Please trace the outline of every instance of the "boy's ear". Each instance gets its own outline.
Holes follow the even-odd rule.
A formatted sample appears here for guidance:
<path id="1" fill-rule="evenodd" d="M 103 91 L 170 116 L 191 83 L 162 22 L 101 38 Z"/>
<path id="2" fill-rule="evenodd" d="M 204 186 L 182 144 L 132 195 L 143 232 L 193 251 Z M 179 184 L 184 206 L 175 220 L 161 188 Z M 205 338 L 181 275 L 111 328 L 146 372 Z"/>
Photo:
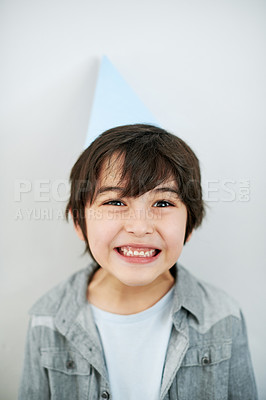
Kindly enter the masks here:
<path id="1" fill-rule="evenodd" d="M 79 238 L 83 241 L 85 240 L 81 229 L 79 225 L 74 223 L 74 220 L 72 210 L 70 209 L 69 211 L 71 215 L 73 220 L 73 224 L 76 232 Z"/>
<path id="2" fill-rule="evenodd" d="M 79 238 L 83 241 L 85 240 L 81 229 L 79 225 L 77 224 L 76 226 L 74 223 L 74 227 L 77 234 Z"/>
<path id="3" fill-rule="evenodd" d="M 193 231 L 188 235 L 188 236 L 185 243 L 189 242 L 189 241 L 191 238 Z"/>

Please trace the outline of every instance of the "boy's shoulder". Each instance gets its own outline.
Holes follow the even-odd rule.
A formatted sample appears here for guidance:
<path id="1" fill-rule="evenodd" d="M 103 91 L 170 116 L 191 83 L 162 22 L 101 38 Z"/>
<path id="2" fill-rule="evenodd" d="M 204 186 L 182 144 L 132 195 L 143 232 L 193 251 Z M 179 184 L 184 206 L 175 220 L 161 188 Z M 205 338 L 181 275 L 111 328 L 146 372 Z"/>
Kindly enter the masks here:
<path id="1" fill-rule="evenodd" d="M 178 265 L 178 277 L 176 285 L 176 302 L 182 302 L 182 306 L 189 310 L 196 317 L 200 324 L 202 330 L 208 329 L 220 321 L 228 317 L 234 317 L 240 320 L 241 318 L 241 310 L 237 301 L 223 290 L 213 285 L 195 277 L 195 276 L 182 266 Z"/>
<path id="2" fill-rule="evenodd" d="M 71 298 L 78 301 L 78 296 L 81 299 L 86 296 L 87 283 L 90 276 L 93 271 L 94 267 L 93 262 L 86 267 L 76 272 L 66 279 L 51 289 L 38 299 L 29 310 L 29 315 L 55 316 L 62 302 L 66 297 Z"/>

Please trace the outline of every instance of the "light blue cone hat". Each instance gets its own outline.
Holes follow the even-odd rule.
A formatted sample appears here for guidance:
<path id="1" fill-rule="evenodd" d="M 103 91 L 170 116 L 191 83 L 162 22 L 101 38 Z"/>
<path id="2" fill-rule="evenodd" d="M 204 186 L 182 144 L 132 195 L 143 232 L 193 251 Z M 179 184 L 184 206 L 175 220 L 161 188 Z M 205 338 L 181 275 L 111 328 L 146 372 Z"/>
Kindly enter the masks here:
<path id="1" fill-rule="evenodd" d="M 150 112 L 115 68 L 105 55 L 102 59 L 98 77 L 87 135 L 85 143 L 85 148 L 89 146 L 92 141 L 100 134 L 106 130 L 116 126 L 139 123 L 147 123 L 159 126 L 159 124 Z"/>

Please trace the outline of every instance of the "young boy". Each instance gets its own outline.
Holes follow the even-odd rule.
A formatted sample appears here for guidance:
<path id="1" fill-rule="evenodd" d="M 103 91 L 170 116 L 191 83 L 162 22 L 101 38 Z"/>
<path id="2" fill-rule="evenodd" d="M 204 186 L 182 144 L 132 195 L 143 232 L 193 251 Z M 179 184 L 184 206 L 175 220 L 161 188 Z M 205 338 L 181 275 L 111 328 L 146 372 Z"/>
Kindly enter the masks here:
<path id="1" fill-rule="evenodd" d="M 194 229 L 200 225 L 204 215 L 199 164 L 196 156 L 185 142 L 160 128 L 149 125 L 129 125 L 117 127 L 103 133 L 81 154 L 71 172 L 71 193 L 66 212 L 67 217 L 71 213 L 78 236 L 85 241 L 86 248 L 93 260 L 87 268 L 78 272 L 44 296 L 33 306 L 27 340 L 24 368 L 19 395 L 19 400 L 86 400 L 106 399 L 121 400 L 257 400 L 256 387 L 249 353 L 244 319 L 236 303 L 223 292 L 198 280 L 177 263 L 184 244 L 188 242 Z"/>

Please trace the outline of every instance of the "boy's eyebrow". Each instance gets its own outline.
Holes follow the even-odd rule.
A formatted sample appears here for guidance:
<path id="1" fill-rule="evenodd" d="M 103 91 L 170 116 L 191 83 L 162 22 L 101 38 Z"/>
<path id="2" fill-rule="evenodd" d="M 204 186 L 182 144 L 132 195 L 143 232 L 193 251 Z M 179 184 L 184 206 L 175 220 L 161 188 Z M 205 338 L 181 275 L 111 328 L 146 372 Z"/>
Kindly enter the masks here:
<path id="1" fill-rule="evenodd" d="M 97 197 L 100 194 L 111 191 L 121 192 L 125 189 L 123 187 L 119 187 L 115 186 L 116 187 L 110 186 L 104 186 L 100 188 L 99 188 L 96 194 Z M 179 196 L 179 193 L 176 188 L 175 190 L 173 187 L 158 187 L 160 188 L 155 188 L 150 191 L 155 192 L 168 192 L 173 193 Z"/>
<path id="2" fill-rule="evenodd" d="M 157 192 L 170 192 L 175 194 L 179 196 L 179 194 L 178 190 L 173 188 L 174 187 L 163 187 L 159 188 L 156 188 L 152 189 L 152 191 Z"/>
<path id="3" fill-rule="evenodd" d="M 171 187 L 158 187 L 160 188 L 155 188 L 151 190 L 151 192 L 160 193 L 169 193 L 174 194 L 176 199 L 179 200 L 180 200 L 180 193 L 177 188 Z"/>
<path id="4" fill-rule="evenodd" d="M 119 187 L 115 186 L 116 187 L 110 186 L 104 186 L 100 188 L 99 188 L 96 193 L 96 196 L 105 192 L 113 191 L 122 192 L 123 188 L 124 189 L 123 187 Z"/>

